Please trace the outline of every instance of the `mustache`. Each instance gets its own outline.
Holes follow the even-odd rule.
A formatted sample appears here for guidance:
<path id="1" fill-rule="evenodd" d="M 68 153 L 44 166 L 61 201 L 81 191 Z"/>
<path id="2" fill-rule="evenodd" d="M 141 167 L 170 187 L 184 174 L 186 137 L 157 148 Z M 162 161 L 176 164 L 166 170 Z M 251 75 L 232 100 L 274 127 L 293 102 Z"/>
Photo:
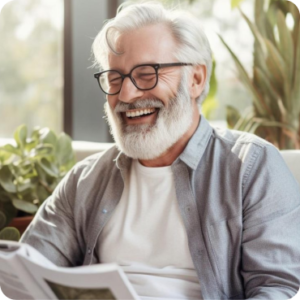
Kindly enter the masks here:
<path id="1" fill-rule="evenodd" d="M 114 110 L 116 114 L 117 113 L 126 112 L 126 111 L 131 110 L 137 109 L 154 108 L 163 108 L 164 106 L 163 102 L 161 100 L 155 99 L 141 99 L 139 100 L 138 100 L 133 103 L 127 103 L 120 101 L 117 104 Z"/>

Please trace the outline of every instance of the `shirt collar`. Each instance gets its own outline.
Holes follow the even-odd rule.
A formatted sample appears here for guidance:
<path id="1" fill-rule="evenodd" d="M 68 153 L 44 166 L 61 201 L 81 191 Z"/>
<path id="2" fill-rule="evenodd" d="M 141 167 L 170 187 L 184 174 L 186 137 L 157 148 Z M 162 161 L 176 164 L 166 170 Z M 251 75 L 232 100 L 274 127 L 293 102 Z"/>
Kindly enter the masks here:
<path id="1" fill-rule="evenodd" d="M 183 161 L 187 165 L 194 170 L 196 169 L 205 151 L 210 138 L 212 133 L 212 128 L 206 119 L 201 115 L 199 124 L 195 132 L 189 141 L 186 147 L 179 157 L 174 161 L 176 162 L 179 160 Z M 127 169 L 128 170 L 131 164 L 131 158 L 127 156 L 121 151 L 115 160 L 117 167 L 121 170 Z"/>
<path id="2" fill-rule="evenodd" d="M 115 160 L 116 161 L 116 165 L 118 169 L 123 170 L 128 170 L 131 164 L 131 162 L 132 158 L 131 158 L 126 155 L 125 155 L 121 150 Z"/>
<path id="3" fill-rule="evenodd" d="M 196 169 L 205 151 L 213 130 L 209 123 L 208 122 L 204 117 L 205 116 L 201 115 L 199 124 L 195 132 L 189 141 L 186 147 L 179 157 L 178 158 L 191 168 L 194 170 Z"/>

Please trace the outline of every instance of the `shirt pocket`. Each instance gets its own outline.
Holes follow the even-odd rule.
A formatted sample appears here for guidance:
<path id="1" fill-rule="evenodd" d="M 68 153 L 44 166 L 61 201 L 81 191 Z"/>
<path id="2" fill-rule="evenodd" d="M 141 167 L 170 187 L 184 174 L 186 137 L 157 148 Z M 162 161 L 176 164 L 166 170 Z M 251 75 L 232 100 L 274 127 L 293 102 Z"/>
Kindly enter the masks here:
<path id="1" fill-rule="evenodd" d="M 243 281 L 240 273 L 241 269 L 241 265 L 242 249 L 241 245 L 242 239 L 242 216 L 238 216 L 209 225 L 208 228 L 209 238 L 211 246 L 212 258 L 213 259 L 212 263 L 215 267 L 217 273 L 216 275 L 222 287 L 223 292 L 227 297 L 228 299 L 232 299 L 243 294 Z"/>

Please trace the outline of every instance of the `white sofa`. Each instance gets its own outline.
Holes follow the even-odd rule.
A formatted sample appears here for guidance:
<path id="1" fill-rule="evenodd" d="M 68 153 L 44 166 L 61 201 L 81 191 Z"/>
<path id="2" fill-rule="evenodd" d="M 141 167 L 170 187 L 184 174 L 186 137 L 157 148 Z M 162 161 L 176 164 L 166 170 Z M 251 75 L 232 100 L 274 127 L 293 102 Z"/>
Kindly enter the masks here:
<path id="1" fill-rule="evenodd" d="M 73 141 L 73 148 L 75 152 L 76 158 L 79 161 L 90 155 L 95 153 L 104 151 L 113 146 L 113 143 L 101 143 L 81 141 Z M 281 153 L 285 161 L 293 174 L 299 183 L 300 185 L 300 150 L 282 150 Z M 0 139 L 0 146 L 9 143 L 13 143 L 12 139 Z"/>

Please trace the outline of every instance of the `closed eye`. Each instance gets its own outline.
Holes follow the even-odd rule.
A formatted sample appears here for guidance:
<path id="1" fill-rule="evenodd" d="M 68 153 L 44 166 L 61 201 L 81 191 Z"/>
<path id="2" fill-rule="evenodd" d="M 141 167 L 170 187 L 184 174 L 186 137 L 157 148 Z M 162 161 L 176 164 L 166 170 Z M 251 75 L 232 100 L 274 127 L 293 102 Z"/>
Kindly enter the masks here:
<path id="1" fill-rule="evenodd" d="M 116 77 L 118 78 L 109 79 L 110 84 L 111 83 L 114 83 L 122 79 L 120 78 L 122 77 Z"/>
<path id="2" fill-rule="evenodd" d="M 139 79 L 140 78 L 144 78 L 156 76 L 156 74 L 154 73 L 141 73 L 143 74 L 138 74 Z"/>

